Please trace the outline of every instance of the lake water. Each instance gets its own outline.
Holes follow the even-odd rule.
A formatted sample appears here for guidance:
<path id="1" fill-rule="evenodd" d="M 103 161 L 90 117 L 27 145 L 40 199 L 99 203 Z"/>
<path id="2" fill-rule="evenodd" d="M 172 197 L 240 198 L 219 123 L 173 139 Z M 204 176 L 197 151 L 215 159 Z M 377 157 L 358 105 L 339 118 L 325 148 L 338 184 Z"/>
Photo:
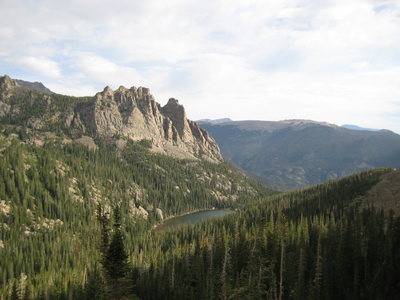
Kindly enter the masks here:
<path id="1" fill-rule="evenodd" d="M 207 210 L 205 211 L 201 211 L 192 213 L 185 215 L 172 218 L 165 221 L 161 224 L 156 227 L 155 231 L 159 233 L 163 233 L 163 232 L 176 229 L 183 225 L 190 224 L 195 224 L 205 220 L 210 219 L 221 217 L 234 213 L 234 210 Z"/>

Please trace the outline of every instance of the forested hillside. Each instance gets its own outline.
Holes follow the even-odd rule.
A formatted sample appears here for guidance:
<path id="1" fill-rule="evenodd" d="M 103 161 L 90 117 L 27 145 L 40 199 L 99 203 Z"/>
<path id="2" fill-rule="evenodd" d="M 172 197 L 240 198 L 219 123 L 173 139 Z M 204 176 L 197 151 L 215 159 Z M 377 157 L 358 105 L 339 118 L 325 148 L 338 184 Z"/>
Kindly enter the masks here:
<path id="1" fill-rule="evenodd" d="M 164 234 L 159 240 L 161 250 L 146 269 L 137 264 L 136 293 L 144 299 L 350 299 L 400 299 L 400 218 L 395 218 L 392 212 L 374 208 L 361 200 L 367 191 L 379 182 L 384 175 L 393 172 L 388 169 L 379 169 L 354 175 L 338 181 L 333 181 L 304 190 L 269 197 L 261 200 L 257 204 L 223 220 L 211 222 L 177 232 Z"/>
<path id="2" fill-rule="evenodd" d="M 138 247 L 138 241 L 151 248 L 153 238 L 150 228 L 164 217 L 202 208 L 223 207 L 238 207 L 268 191 L 227 164 L 216 164 L 204 161 L 180 160 L 148 152 L 148 142 L 129 142 L 121 151 L 114 145 L 97 141 L 98 150 L 90 150 L 87 146 L 71 142 L 64 145 L 62 139 L 49 138 L 41 147 L 22 142 L 15 133 L 0 136 L 0 296 L 10 294 L 13 285 L 34 299 L 41 294 L 47 299 L 54 299 L 72 292 L 72 286 L 82 286 L 98 261 L 98 254 L 100 235 L 96 217 L 96 208 L 99 203 L 108 211 L 119 205 L 124 224 L 123 228 L 125 244 L 131 260 L 136 261 L 142 254 L 142 248 Z M 142 261 L 150 260 L 151 255 Z M 13 129 L 7 126 L 7 132 Z"/>

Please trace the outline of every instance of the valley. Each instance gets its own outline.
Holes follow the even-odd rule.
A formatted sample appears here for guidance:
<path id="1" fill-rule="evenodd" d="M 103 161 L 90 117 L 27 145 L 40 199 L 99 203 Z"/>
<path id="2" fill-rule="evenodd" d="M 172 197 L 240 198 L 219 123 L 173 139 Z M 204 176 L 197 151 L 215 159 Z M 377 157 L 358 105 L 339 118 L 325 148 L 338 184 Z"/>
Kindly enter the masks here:
<path id="1" fill-rule="evenodd" d="M 397 299 L 400 294 L 400 260 L 399 171 L 384 165 L 397 161 L 397 135 L 388 132 L 350 133 L 329 125 L 311 122 L 255 123 L 238 125 L 229 120 L 201 126 L 187 119 L 183 105 L 173 98 L 162 108 L 146 88 L 106 88 L 92 97 L 72 97 L 56 94 L 39 84 L 19 83 L 5 76 L 0 78 L 0 299 L 11 299 L 314 299 Z M 246 165 L 275 169 L 269 183 L 298 189 L 282 192 L 268 188 L 224 160 L 222 153 L 245 170 Z M 297 170 L 309 148 L 303 143 L 307 132 L 309 142 L 322 148 L 307 160 L 312 164 L 295 175 L 288 176 L 278 164 L 285 162 L 285 167 Z M 367 147 L 371 143 L 392 143 L 391 151 L 384 152 L 371 147 L 364 151 L 364 160 L 354 168 L 360 149 L 355 146 L 361 138 Z M 340 148 L 331 134 L 355 141 L 345 144 L 350 156 L 342 159 L 334 149 Z M 283 155 L 277 161 L 267 148 L 262 156 L 249 150 L 261 151 L 272 144 Z M 321 162 L 335 167 L 335 176 L 315 166 Z M 240 155 L 247 156 L 244 166 L 235 161 Z M 339 172 L 345 160 L 352 166 Z M 320 140 L 331 135 L 331 144 Z M 229 146 L 233 141 L 240 142 L 237 148 Z M 298 142 L 287 143 L 287 136 Z M 323 151 L 330 153 L 321 158 Z"/>

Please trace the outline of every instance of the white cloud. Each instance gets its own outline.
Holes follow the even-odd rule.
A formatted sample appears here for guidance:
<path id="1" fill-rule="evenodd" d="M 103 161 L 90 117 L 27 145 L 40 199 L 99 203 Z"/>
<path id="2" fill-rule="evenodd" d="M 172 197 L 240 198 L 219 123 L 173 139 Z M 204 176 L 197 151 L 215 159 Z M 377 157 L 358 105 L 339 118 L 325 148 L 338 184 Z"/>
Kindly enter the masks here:
<path id="1" fill-rule="evenodd" d="M 228 116 L 238 119 L 269 119 L 310 118 L 339 123 L 356 123 L 369 127 L 388 127 L 400 131 L 400 120 L 392 117 L 393 113 L 399 113 L 398 107 L 392 103 L 400 103 L 399 69 L 400 63 L 400 5 L 397 1 L 351 0 L 333 0 L 321 2 L 309 0 L 266 1 L 262 0 L 226 0 L 206 1 L 184 0 L 162 1 L 158 0 L 138 1 L 118 0 L 62 1 L 40 0 L 33 2 L 4 0 L 0 5 L 0 49 L 5 55 L 0 55 L 0 66 L 12 75 L 12 62 L 18 62 L 27 70 L 33 71 L 43 81 L 56 91 L 82 95 L 96 91 L 107 85 L 115 88 L 121 85 L 149 86 L 160 102 L 165 102 L 168 97 L 178 97 L 187 108 L 188 114 L 194 118 Z"/>
<path id="2" fill-rule="evenodd" d="M 59 77 L 61 73 L 61 71 L 57 63 L 49 59 L 42 57 L 22 57 L 18 62 L 20 66 L 24 69 L 37 73 L 37 74 L 52 78 Z"/>
<path id="3" fill-rule="evenodd" d="M 354 69 L 367 69 L 371 67 L 371 64 L 367 61 L 359 61 L 354 63 L 350 66 Z"/>
<path id="4" fill-rule="evenodd" d="M 79 70 L 79 72 L 92 79 L 98 81 L 106 82 L 110 84 L 124 84 L 129 77 L 131 81 L 140 81 L 140 74 L 133 68 L 126 67 L 118 65 L 104 58 L 91 53 L 79 53 L 74 61 L 72 65 L 74 69 Z"/>

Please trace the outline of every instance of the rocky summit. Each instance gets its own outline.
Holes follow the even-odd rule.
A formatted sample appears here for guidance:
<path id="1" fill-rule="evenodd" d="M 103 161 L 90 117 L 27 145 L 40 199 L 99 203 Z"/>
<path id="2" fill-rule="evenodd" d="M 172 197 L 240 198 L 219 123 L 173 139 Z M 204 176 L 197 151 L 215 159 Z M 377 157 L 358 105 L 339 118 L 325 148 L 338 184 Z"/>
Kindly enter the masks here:
<path id="1" fill-rule="evenodd" d="M 34 129 L 45 131 L 56 124 L 67 129 L 62 132 L 70 132 L 79 137 L 83 136 L 99 137 L 121 141 L 129 139 L 137 141 L 144 140 L 151 142 L 151 150 L 177 158 L 186 159 L 204 159 L 214 162 L 219 162 L 223 160 L 218 146 L 211 136 L 194 122 L 187 119 L 184 107 L 174 98 L 170 99 L 164 107 L 157 103 L 148 88 L 140 87 L 125 88 L 121 86 L 115 91 L 108 87 L 91 98 L 87 97 L 76 98 L 53 94 L 45 94 L 31 86 L 22 86 L 16 81 L 7 76 L 2 76 L 0 80 L 0 117 L 7 120 L 23 120 Z M 26 111 L 26 104 L 35 105 L 35 110 L 30 113 Z M 19 115 L 24 111 L 24 116 Z M 34 111 L 39 111 L 36 115 Z"/>

